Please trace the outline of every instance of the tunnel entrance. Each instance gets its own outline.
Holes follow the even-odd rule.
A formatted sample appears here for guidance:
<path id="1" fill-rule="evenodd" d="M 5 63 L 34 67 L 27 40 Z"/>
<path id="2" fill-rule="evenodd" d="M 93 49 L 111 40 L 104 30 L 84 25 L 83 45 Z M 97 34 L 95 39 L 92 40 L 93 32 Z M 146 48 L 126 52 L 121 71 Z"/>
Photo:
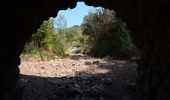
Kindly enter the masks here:
<path id="1" fill-rule="evenodd" d="M 168 0 L 138 0 L 140 1 L 128 0 L 82 0 L 88 5 L 97 6 L 101 6 L 105 8 L 111 9 L 116 11 L 118 16 L 125 20 L 128 26 L 131 31 L 131 35 L 140 53 L 140 58 L 137 69 L 138 73 L 138 83 L 138 87 L 144 94 L 147 100 L 169 100 L 170 98 L 169 92 L 170 88 L 169 84 L 170 82 L 170 70 L 169 66 L 170 62 L 169 55 L 170 57 L 170 47 L 169 43 L 170 36 L 169 34 L 170 30 L 169 25 L 170 19 L 170 15 L 167 11 L 167 9 L 170 9 L 169 2 Z M 45 0 L 39 1 L 31 0 L 27 1 L 15 0 L 16 1 L 8 0 L 1 1 L 1 8 L 2 16 L 1 21 L 2 25 L 1 30 L 1 37 L 0 41 L 1 45 L 0 54 L 1 52 L 0 61 L 0 74 L 1 78 L 0 87 L 0 100 L 15 99 L 16 95 L 18 95 L 18 92 L 13 92 L 18 88 L 20 71 L 18 67 L 20 64 L 20 56 L 24 48 L 26 41 L 30 39 L 33 33 L 35 33 L 43 21 L 48 19 L 52 16 L 56 16 L 57 12 L 60 10 L 65 10 L 68 8 L 74 8 L 78 0 Z"/>
<path id="2" fill-rule="evenodd" d="M 138 55 L 132 53 L 136 52 L 129 50 L 135 49 L 134 45 L 130 38 L 129 32 L 125 25 L 123 21 L 116 17 L 116 13 L 114 11 L 102 8 L 98 8 L 94 10 L 84 12 L 88 15 L 83 14 L 83 16 L 79 13 L 83 13 L 82 6 L 85 7 L 84 3 L 80 3 L 76 6 L 78 7 L 76 11 L 71 11 L 71 13 L 75 13 L 79 14 L 78 16 L 84 17 L 83 21 L 79 25 L 67 26 L 67 16 L 70 17 L 75 15 L 60 15 L 60 11 L 56 19 L 51 18 L 47 21 L 44 22 L 38 30 L 36 34 L 33 35 L 32 40 L 26 45 L 23 53 L 21 56 L 22 62 L 20 66 L 21 79 L 26 83 L 26 88 L 22 100 L 31 100 L 87 100 L 126 100 L 128 99 L 137 100 L 141 99 L 138 92 L 136 88 L 137 68 L 137 63 L 129 61 L 130 57 Z M 77 21 L 78 19 L 74 17 L 69 20 Z M 80 10 L 78 13 L 77 10 Z"/>

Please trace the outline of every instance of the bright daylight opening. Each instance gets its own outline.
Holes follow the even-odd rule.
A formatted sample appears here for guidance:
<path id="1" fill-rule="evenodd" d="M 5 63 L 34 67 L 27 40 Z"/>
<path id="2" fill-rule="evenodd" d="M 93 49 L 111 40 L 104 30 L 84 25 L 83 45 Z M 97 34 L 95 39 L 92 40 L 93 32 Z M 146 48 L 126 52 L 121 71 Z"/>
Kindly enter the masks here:
<path id="1" fill-rule="evenodd" d="M 27 84 L 25 92 L 22 100 L 130 100 L 127 98 L 135 98 L 135 92 L 136 66 L 135 62 L 138 58 L 137 57 L 137 51 L 130 36 L 130 32 L 127 28 L 126 23 L 121 20 L 121 18 L 116 18 L 116 12 L 106 9 L 99 7 L 95 8 L 90 6 L 86 6 L 83 2 L 79 2 L 76 8 L 72 9 L 64 10 L 59 11 L 57 18 L 51 18 L 47 21 L 45 21 L 33 36 L 31 41 L 26 45 L 23 54 L 21 55 L 22 61 L 20 66 L 21 76 L 22 80 Z"/>

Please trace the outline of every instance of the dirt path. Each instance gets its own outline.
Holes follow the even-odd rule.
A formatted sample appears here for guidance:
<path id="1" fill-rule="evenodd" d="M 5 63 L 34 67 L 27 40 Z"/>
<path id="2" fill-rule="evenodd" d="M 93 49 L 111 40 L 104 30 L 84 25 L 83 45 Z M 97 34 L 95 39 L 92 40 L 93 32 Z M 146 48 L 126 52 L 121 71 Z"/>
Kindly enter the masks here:
<path id="1" fill-rule="evenodd" d="M 100 59 L 87 57 L 81 58 L 77 58 L 73 57 L 73 59 L 69 58 L 52 60 L 50 61 L 39 61 L 38 58 L 32 57 L 33 58 L 26 59 L 22 59 L 22 63 L 20 66 L 21 75 L 21 79 L 25 82 L 26 86 L 26 89 L 22 100 L 139 100 L 137 97 L 135 81 L 137 75 L 136 72 L 136 67 L 137 65 L 128 61 L 113 60 L 106 58 Z"/>

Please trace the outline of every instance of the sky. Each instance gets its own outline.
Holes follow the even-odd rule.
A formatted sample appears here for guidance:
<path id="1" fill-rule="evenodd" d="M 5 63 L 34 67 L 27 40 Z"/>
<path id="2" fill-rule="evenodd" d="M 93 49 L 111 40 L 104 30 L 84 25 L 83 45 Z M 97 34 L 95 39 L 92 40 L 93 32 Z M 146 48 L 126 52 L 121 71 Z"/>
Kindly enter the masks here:
<path id="1" fill-rule="evenodd" d="M 87 6 L 83 3 L 85 2 L 78 2 L 76 8 L 72 9 L 62 10 L 59 11 L 58 16 L 60 15 L 64 16 L 67 20 L 67 27 L 69 28 L 75 25 L 81 25 L 81 24 L 83 21 L 84 16 L 87 15 L 88 15 L 89 12 L 93 12 L 96 11 L 96 10 L 98 7 Z M 54 20 L 56 21 L 57 17 L 58 18 L 57 16 Z"/>

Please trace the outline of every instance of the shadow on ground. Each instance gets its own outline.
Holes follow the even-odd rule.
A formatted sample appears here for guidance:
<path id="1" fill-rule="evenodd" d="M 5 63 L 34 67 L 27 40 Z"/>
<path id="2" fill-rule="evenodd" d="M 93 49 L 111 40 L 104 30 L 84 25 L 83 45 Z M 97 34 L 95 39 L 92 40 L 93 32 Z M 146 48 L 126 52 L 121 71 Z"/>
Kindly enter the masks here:
<path id="1" fill-rule="evenodd" d="M 86 62 L 86 66 L 87 65 L 91 67 L 85 71 L 81 71 L 77 72 L 74 76 L 52 77 L 43 77 L 30 75 L 26 75 L 22 74 L 21 78 L 24 82 L 26 86 L 26 88 L 22 100 L 142 100 L 137 96 L 139 96 L 137 91 L 136 88 L 136 82 L 135 84 L 137 74 L 136 69 L 137 65 L 133 63 L 126 61 L 115 61 L 111 63 L 111 62 L 108 61 L 104 63 L 94 62 L 90 63 Z M 93 67 L 98 67 L 102 69 L 108 69 L 107 73 L 93 73 Z"/>

